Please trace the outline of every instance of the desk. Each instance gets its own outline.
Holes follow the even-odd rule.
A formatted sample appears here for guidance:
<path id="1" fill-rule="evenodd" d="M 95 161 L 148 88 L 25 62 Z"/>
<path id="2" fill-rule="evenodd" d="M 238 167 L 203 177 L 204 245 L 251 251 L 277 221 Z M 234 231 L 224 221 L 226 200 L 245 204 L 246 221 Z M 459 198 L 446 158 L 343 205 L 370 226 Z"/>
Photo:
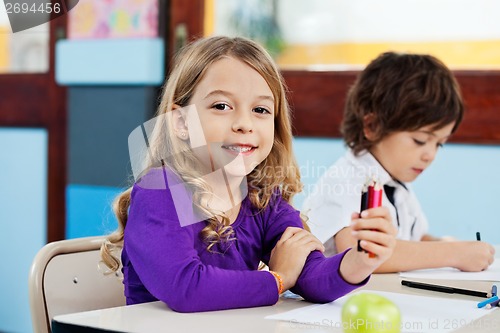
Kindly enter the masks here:
<path id="1" fill-rule="evenodd" d="M 285 333 L 318 332 L 342 332 L 334 327 L 304 325 L 296 323 L 265 319 L 268 315 L 276 314 L 311 305 L 310 303 L 299 300 L 281 298 L 275 306 L 186 314 L 173 312 L 163 302 L 156 302 L 71 314 L 56 316 L 53 321 L 53 333 L 102 332 L 110 331 L 123 332 L 178 332 L 185 333 L 196 332 L 235 333 L 256 332 L 260 333 L 275 332 Z M 401 286 L 399 274 L 374 274 L 367 285 L 363 289 L 386 291 L 417 295 L 480 301 L 484 298 L 453 294 L 448 294 L 410 288 Z M 474 322 L 475 326 L 462 328 L 455 331 L 460 333 L 471 332 L 498 333 L 500 326 L 500 309 L 492 310 L 485 316 Z M 491 289 L 492 282 L 476 281 L 452 281 L 446 282 L 435 280 L 425 280 L 430 283 L 444 284 L 456 287 L 487 291 Z M 480 331 L 477 327 L 484 327 Z"/>

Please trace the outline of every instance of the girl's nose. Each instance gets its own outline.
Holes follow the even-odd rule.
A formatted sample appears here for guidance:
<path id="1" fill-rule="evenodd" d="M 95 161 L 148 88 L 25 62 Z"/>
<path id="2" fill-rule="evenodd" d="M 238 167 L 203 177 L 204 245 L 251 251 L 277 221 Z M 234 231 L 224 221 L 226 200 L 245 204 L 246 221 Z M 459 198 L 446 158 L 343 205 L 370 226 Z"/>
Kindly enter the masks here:
<path id="1" fill-rule="evenodd" d="M 251 113 L 249 112 L 235 112 L 235 118 L 233 119 L 232 130 L 235 132 L 239 132 L 243 133 L 252 132 L 253 130 L 253 123 L 251 117 Z"/>

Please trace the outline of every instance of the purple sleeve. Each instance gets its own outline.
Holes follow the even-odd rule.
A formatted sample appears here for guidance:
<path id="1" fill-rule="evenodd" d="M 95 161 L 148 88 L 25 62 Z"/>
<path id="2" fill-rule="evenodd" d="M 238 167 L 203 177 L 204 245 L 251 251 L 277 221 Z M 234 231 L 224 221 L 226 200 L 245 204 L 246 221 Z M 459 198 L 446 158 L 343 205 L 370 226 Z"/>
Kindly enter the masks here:
<path id="1" fill-rule="evenodd" d="M 337 254 L 332 257 L 326 258 L 321 252 L 317 251 L 312 252 L 308 257 L 302 272 L 296 284 L 291 290 L 300 295 L 307 301 L 318 303 L 324 303 L 333 301 L 338 298 L 367 283 L 369 279 L 369 276 L 359 284 L 353 285 L 344 280 L 339 271 L 340 264 L 344 256 L 350 248 L 342 253 Z"/>
<path id="2" fill-rule="evenodd" d="M 132 196 L 129 218 L 126 228 L 124 245 L 131 263 L 141 282 L 153 296 L 164 302 L 175 311 L 184 312 L 193 312 L 270 305 L 275 304 L 278 299 L 277 286 L 274 278 L 269 272 L 223 269 L 203 263 L 200 259 L 194 245 L 199 239 L 195 228 L 180 226 L 175 210 L 170 192 L 166 190 L 146 190 L 135 186 Z"/>
<path id="3" fill-rule="evenodd" d="M 308 257 L 296 284 L 291 290 L 308 301 L 318 303 L 324 303 L 332 301 L 367 283 L 369 279 L 369 277 L 359 284 L 353 285 L 344 280 L 339 271 L 341 261 L 348 250 L 331 257 L 327 258 L 319 251 L 313 251 Z M 273 210 L 274 214 L 269 220 L 269 226 L 265 237 L 273 244 L 268 248 L 272 249 L 287 227 L 303 227 L 299 212 L 287 203 L 281 200 Z M 265 257 L 268 263 L 269 253 Z"/>

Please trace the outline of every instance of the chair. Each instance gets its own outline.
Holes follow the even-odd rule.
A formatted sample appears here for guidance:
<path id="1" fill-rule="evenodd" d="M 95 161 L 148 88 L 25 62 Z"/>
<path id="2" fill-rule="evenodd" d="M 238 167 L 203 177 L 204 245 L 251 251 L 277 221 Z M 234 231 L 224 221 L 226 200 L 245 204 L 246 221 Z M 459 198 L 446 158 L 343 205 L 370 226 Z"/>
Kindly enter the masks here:
<path id="1" fill-rule="evenodd" d="M 51 333 L 51 321 L 54 316 L 62 314 L 99 309 L 125 305 L 125 301 L 123 284 L 119 274 L 104 274 L 101 268 L 99 249 L 105 237 L 99 236 L 58 241 L 47 244 L 36 255 L 32 264 L 29 277 L 29 293 L 31 314 L 34 333 Z"/>

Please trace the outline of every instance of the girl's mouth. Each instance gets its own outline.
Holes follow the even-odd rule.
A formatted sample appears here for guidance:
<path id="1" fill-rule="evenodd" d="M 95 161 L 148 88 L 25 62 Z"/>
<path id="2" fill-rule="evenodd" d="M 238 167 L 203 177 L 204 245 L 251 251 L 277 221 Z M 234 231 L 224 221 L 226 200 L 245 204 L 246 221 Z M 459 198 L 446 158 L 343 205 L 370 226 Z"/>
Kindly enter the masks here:
<path id="1" fill-rule="evenodd" d="M 248 155 L 252 153 L 257 147 L 252 146 L 248 145 L 222 145 L 222 148 L 227 150 L 231 153 L 236 154 Z"/>

